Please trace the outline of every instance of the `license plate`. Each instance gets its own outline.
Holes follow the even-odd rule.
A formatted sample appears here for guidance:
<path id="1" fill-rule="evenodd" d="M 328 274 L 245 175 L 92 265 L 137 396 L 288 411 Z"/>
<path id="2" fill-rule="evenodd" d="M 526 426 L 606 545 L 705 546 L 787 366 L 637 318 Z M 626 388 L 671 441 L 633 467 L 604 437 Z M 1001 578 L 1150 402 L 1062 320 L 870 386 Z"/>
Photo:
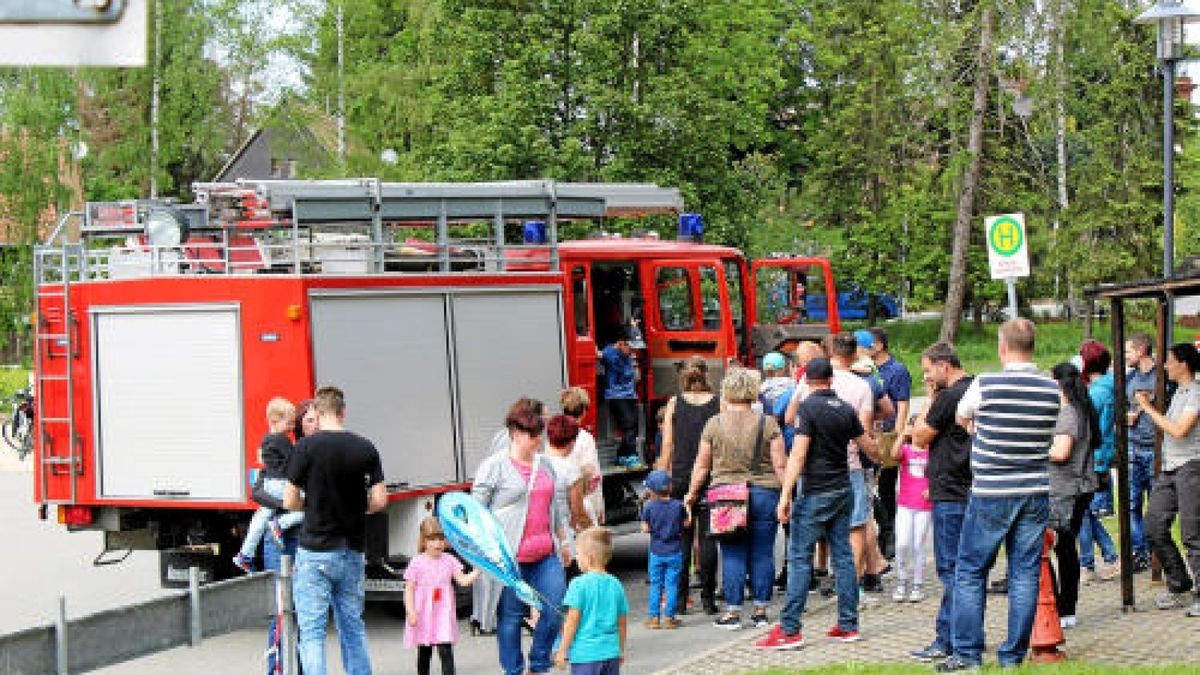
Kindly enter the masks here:
<path id="1" fill-rule="evenodd" d="M 402 592 L 404 589 L 404 581 L 400 579 L 376 579 L 368 578 L 364 580 L 364 590 L 370 592 Z"/>

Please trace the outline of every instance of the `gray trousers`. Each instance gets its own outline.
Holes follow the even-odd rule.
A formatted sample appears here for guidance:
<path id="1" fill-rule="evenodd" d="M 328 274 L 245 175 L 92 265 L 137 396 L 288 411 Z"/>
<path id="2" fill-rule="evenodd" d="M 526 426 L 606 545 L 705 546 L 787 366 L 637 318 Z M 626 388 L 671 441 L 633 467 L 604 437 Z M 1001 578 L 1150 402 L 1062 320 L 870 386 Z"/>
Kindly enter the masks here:
<path id="1" fill-rule="evenodd" d="M 1194 459 L 1173 471 L 1161 473 L 1156 477 L 1145 518 L 1146 536 L 1151 550 L 1161 562 L 1168 588 L 1171 592 L 1182 593 L 1196 588 L 1193 578 L 1200 577 L 1200 459 Z M 1181 540 L 1187 555 L 1187 566 L 1171 535 L 1171 527 L 1177 513 L 1180 521 Z"/>

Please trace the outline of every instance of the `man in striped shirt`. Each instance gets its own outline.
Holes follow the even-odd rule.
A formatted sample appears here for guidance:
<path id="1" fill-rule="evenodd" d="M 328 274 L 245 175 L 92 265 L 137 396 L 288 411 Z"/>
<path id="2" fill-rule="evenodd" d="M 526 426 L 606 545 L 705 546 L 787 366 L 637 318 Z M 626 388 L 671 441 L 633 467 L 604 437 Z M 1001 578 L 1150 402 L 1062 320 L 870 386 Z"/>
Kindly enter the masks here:
<path id="1" fill-rule="evenodd" d="M 964 394 L 956 412 L 962 425 L 974 427 L 971 453 L 972 487 L 963 522 L 955 576 L 952 655 L 935 669 L 940 673 L 974 669 L 981 665 L 985 641 L 983 624 L 986 580 L 1002 543 L 1008 558 L 1009 599 L 1008 638 L 997 650 L 1001 666 L 1018 666 L 1025 657 L 1036 612 L 1042 543 L 1048 520 L 1049 453 L 1060 405 L 1059 387 L 1054 380 L 1041 374 L 1032 359 L 1035 343 L 1035 327 L 1031 321 L 1019 318 L 1005 322 L 999 330 L 999 353 L 1003 371 L 979 375 Z"/>

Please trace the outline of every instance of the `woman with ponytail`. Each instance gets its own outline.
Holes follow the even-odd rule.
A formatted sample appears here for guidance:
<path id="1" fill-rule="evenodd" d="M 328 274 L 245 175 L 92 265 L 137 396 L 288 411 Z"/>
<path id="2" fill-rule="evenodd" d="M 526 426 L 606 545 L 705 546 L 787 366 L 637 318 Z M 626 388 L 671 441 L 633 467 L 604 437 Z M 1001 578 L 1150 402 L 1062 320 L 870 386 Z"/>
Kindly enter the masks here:
<path id="1" fill-rule="evenodd" d="M 1069 362 L 1053 367 L 1052 375 L 1060 386 L 1061 406 L 1050 452 L 1050 526 L 1056 533 L 1057 577 L 1055 587 L 1055 596 L 1061 625 L 1064 629 L 1074 627 L 1080 577 L 1079 553 L 1076 547 L 1077 536 L 1097 485 L 1093 451 L 1100 441 L 1099 419 L 1079 370 Z"/>

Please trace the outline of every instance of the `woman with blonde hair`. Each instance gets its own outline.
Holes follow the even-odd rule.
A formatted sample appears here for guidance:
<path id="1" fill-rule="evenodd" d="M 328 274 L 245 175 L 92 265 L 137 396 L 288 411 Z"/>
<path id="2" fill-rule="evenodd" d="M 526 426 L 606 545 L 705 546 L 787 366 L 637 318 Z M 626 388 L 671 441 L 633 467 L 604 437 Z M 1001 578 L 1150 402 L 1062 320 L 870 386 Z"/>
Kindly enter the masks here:
<path id="1" fill-rule="evenodd" d="M 715 627 L 730 630 L 742 629 L 742 607 L 748 571 L 755 609 L 750 619 L 756 628 L 769 625 L 766 607 L 770 601 L 775 578 L 773 549 L 778 522 L 776 512 L 780 496 L 781 480 L 787 459 L 781 431 L 774 417 L 753 411 L 752 404 L 758 400 L 761 378 L 759 372 L 742 368 L 733 368 L 727 374 L 721 385 L 723 410 L 707 422 L 703 430 L 686 503 L 695 504 L 706 481 L 712 478 L 710 492 L 726 486 L 726 494 L 746 493 L 744 528 L 721 536 L 719 540 L 726 613 L 714 622 Z M 710 513 L 718 513 L 710 503 Z"/>

